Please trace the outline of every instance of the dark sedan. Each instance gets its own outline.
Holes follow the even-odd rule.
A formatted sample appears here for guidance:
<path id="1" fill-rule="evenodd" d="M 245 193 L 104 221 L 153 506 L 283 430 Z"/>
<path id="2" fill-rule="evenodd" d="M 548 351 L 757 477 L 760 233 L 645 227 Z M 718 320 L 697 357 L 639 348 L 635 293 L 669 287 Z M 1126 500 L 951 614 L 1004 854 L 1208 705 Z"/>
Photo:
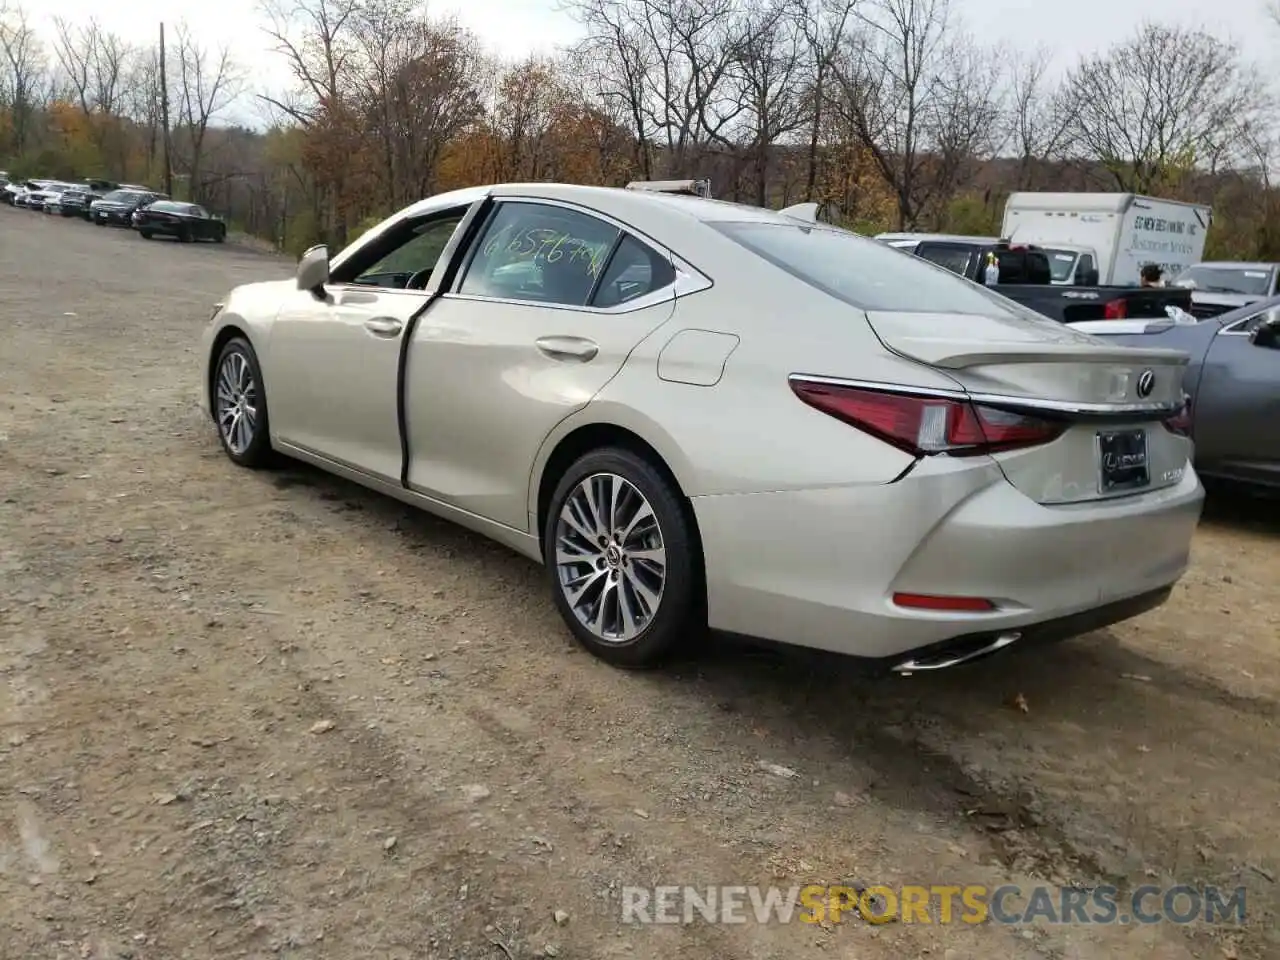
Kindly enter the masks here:
<path id="1" fill-rule="evenodd" d="M 1093 334 L 1137 347 L 1168 347 L 1186 352 L 1191 358 L 1182 384 L 1190 399 L 1196 470 L 1206 479 L 1230 480 L 1280 493 L 1280 356 L 1280 296 L 1274 296 L 1194 324 L 1176 324 L 1171 321 L 1105 321 L 1072 325 Z"/>
<path id="2" fill-rule="evenodd" d="M 226 238 L 226 223 L 198 204 L 179 202 L 165 199 L 153 202 L 136 210 L 132 216 L 132 224 L 144 239 L 150 239 L 154 236 L 170 236 L 184 242 L 196 240 L 210 240 L 220 243 Z"/>
<path id="3" fill-rule="evenodd" d="M 119 189 L 111 192 L 90 204 L 90 219 L 97 225 L 108 225 L 131 226 L 133 213 L 141 207 L 164 197 L 157 192 L 132 189 Z"/>

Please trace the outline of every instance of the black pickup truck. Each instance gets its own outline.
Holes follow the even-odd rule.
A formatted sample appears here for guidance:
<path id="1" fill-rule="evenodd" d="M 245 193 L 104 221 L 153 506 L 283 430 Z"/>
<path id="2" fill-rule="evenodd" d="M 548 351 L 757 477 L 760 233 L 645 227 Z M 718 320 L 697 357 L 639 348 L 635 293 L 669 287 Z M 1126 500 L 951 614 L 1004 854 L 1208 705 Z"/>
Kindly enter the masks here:
<path id="1" fill-rule="evenodd" d="M 1048 256 L 1035 246 L 1015 245 L 1004 242 L 986 243 L 958 238 L 923 238 L 913 246 L 895 243 L 899 248 L 935 263 L 976 282 L 982 283 L 988 253 L 995 253 L 1001 279 L 994 291 L 1046 316 L 1064 323 L 1110 319 L 1165 319 L 1170 305 L 1191 311 L 1192 298 L 1189 290 L 1176 288 L 1149 288 L 1096 285 L 1097 274 L 1080 277 L 1083 283 L 1053 286 Z"/>

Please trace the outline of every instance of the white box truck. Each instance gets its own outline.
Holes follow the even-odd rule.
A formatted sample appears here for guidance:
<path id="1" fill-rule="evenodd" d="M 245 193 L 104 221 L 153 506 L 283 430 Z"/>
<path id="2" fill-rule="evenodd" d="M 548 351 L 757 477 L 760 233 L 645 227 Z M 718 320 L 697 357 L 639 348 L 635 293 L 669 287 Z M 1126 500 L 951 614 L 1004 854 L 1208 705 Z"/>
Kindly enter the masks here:
<path id="1" fill-rule="evenodd" d="M 1122 193 L 1017 192 L 1010 195 L 1005 207 L 1002 236 L 1010 241 L 1044 248 L 1050 259 L 1055 285 L 1114 286 L 1139 285 L 1141 267 L 1152 262 L 1160 266 L 1167 283 L 1189 266 L 1201 261 L 1212 212 L 1208 206 Z"/>

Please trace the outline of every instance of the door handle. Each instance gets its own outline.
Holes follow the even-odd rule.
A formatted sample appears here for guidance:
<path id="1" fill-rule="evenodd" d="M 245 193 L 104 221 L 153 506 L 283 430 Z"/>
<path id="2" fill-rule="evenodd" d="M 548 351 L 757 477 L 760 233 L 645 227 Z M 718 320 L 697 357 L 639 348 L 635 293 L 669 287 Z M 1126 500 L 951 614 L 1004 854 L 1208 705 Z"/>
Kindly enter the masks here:
<path id="1" fill-rule="evenodd" d="M 394 318 L 379 317 L 366 320 L 363 324 L 368 331 L 376 336 L 384 338 L 393 338 L 399 335 L 403 326 L 402 321 Z"/>
<path id="2" fill-rule="evenodd" d="M 560 336 L 549 336 L 536 339 L 536 345 L 540 352 L 552 359 L 559 360 L 576 360 L 582 362 L 587 362 L 595 358 L 599 352 L 599 346 L 595 342 L 585 338 Z"/>

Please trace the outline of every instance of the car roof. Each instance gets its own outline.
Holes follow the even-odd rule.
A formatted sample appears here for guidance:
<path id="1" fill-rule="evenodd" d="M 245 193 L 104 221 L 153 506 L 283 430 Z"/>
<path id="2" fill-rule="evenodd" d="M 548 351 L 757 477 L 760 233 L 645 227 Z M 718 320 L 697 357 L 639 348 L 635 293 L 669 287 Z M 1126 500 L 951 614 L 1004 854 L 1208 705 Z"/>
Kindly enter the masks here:
<path id="1" fill-rule="evenodd" d="M 614 212 L 636 207 L 663 207 L 695 219 L 711 222 L 725 220 L 771 222 L 794 224 L 794 220 L 776 212 L 746 205 L 685 195 L 619 188 L 541 182 L 521 183 L 517 182 L 470 187 L 432 196 L 409 206 L 395 215 L 396 219 L 411 217 L 445 207 L 472 203 L 489 194 L 496 196 L 522 196 L 576 203 L 589 207 L 597 206 L 605 208 L 605 212 Z"/>
<path id="2" fill-rule="evenodd" d="M 361 246 L 371 237 L 404 220 L 457 207 L 469 205 L 487 196 L 525 198 L 569 203 L 618 219 L 643 234 L 645 221 L 651 223 L 654 213 L 705 222 L 753 222 L 797 225 L 797 219 L 767 209 L 691 196 L 643 190 L 558 183 L 534 182 L 497 184 L 469 187 L 434 195 L 403 208 L 350 242 L 334 256 L 330 266 L 339 266 L 348 254 Z M 818 228 L 835 230 L 827 224 L 813 224 Z"/>

